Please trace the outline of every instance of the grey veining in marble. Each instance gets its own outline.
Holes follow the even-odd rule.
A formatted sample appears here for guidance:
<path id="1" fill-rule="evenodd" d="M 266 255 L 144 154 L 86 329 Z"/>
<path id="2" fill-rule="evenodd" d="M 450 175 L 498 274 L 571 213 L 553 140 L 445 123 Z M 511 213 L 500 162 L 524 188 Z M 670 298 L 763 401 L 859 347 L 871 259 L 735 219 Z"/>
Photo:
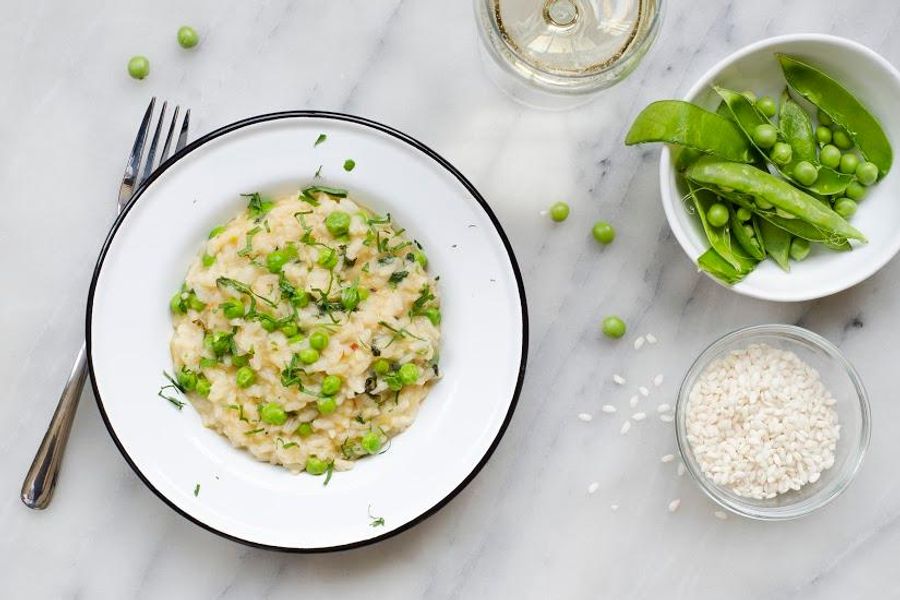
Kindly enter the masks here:
<path id="1" fill-rule="evenodd" d="M 827 598 L 900 598 L 897 550 L 900 545 L 900 407 L 896 395 L 900 261 L 848 292 L 814 303 L 779 305 L 737 297 L 696 273 L 668 230 L 657 196 L 657 149 L 625 149 L 621 141 L 631 118 L 651 99 L 679 96 L 715 61 L 748 42 L 788 32 L 831 32 L 860 40 L 896 63 L 900 58 L 900 5 L 892 0 L 721 1 L 673 0 L 656 46 L 631 78 L 581 108 L 561 113 L 536 112 L 511 102 L 483 74 L 469 0 L 236 1 L 2 0 L 0 10 L 0 181 L 3 185 L 0 262 L 4 285 L 0 300 L 0 396 L 4 415 L 0 445 L 0 596 L 39 598 L 375 598 Z M 221 539 L 183 520 L 144 487 L 122 459 L 105 431 L 89 390 L 82 399 L 56 498 L 48 512 L 30 512 L 16 495 L 82 337 L 85 294 L 96 254 L 113 216 L 116 186 L 141 112 L 152 94 L 192 106 L 195 135 L 245 116 L 281 109 L 317 108 L 352 112 L 396 126 L 436 149 L 463 171 L 493 205 L 518 255 L 528 290 L 532 332 L 529 370 L 517 414 L 490 464 L 459 497 L 427 522 L 380 545 L 334 555 L 290 556 L 251 549 Z M 667 379 L 645 404 L 668 400 L 693 356 L 727 329 L 773 321 L 803 324 L 838 343 L 860 370 L 872 396 L 874 427 L 870 453 L 855 484 L 827 509 L 801 521 L 771 524 L 712 517 L 714 508 L 690 482 L 658 459 L 675 448 L 672 429 L 652 418 L 620 437 L 619 419 L 598 415 L 602 403 L 626 405 L 629 392 L 609 381 L 615 371 L 628 377 L 628 389 L 663 372 Z M 661 342 L 635 353 L 628 342 L 613 344 L 600 337 L 597 324 L 605 313 L 620 313 L 635 333 L 653 332 Z M 588 224 L 601 216 L 618 226 L 617 242 L 602 250 L 591 240 Z M 142 83 L 127 78 L 124 64 L 136 52 L 151 57 L 152 75 Z M 571 202 L 574 218 L 557 226 L 538 213 L 557 198 Z M 175 44 L 176 29 L 187 22 L 201 31 L 202 45 L 189 53 Z M 679 496 L 681 510 L 671 515 L 665 505 Z M 583 411 L 597 415 L 591 424 L 575 419 Z M 592 480 L 601 484 L 595 495 L 585 491 Z"/>

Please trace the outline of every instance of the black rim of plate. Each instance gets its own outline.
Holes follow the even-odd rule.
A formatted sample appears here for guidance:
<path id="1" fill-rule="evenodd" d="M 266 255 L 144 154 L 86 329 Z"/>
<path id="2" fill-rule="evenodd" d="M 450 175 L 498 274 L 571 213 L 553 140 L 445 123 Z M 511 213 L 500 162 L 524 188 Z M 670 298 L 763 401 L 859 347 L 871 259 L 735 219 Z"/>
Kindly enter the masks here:
<path id="1" fill-rule="evenodd" d="M 89 291 L 86 315 L 86 341 L 88 365 L 92 387 L 97 405 L 107 430 L 127 463 L 148 488 L 167 505 L 183 517 L 204 529 L 227 539 L 257 548 L 295 553 L 323 553 L 353 549 L 377 543 L 406 531 L 424 521 L 445 506 L 475 478 L 493 454 L 507 429 L 517 405 L 523 384 L 528 351 L 528 318 L 525 292 L 521 273 L 510 243 L 496 216 L 480 193 L 454 166 L 432 149 L 415 139 L 393 128 L 365 118 L 343 113 L 323 111 L 282 111 L 248 118 L 217 129 L 195 140 L 158 167 L 139 187 L 116 220 L 105 240 L 94 268 Z M 116 433 L 106 412 L 96 381 L 93 364 L 91 331 L 94 295 L 98 279 L 111 243 L 128 213 L 157 178 L 181 159 L 209 142 L 242 128 L 272 121 L 297 118 L 314 118 L 347 122 L 374 129 L 405 143 L 428 156 L 454 176 L 473 197 L 488 216 L 504 245 L 517 285 L 521 310 L 522 328 L 522 346 L 517 380 L 507 413 L 494 439 L 483 456 L 468 475 L 446 496 L 421 514 L 396 528 L 379 536 L 336 546 L 306 548 L 268 545 L 241 538 L 215 528 L 182 510 L 147 479 L 129 455 Z"/>

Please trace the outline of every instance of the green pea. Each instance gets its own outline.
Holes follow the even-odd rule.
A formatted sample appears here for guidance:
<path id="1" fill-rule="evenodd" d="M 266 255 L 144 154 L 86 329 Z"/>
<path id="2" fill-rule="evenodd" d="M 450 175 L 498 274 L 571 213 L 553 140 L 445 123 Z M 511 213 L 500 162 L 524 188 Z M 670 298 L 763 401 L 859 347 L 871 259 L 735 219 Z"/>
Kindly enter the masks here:
<path id="1" fill-rule="evenodd" d="M 858 202 L 863 199 L 867 192 L 867 188 L 859 182 L 854 180 L 849 184 L 844 193 L 846 197 Z"/>
<path id="2" fill-rule="evenodd" d="M 348 172 L 352 171 L 355 167 L 356 165 L 355 161 L 351 159 L 346 159 L 343 165 L 344 170 Z"/>
<path id="3" fill-rule="evenodd" d="M 839 171 L 846 174 L 854 174 L 856 171 L 860 163 L 859 159 L 854 153 L 844 153 L 841 158 L 839 167 Z"/>
<path id="4" fill-rule="evenodd" d="M 298 290 L 291 298 L 292 305 L 298 308 L 305 308 L 309 303 L 309 298 L 308 293 L 302 290 Z"/>
<path id="5" fill-rule="evenodd" d="M 792 174 L 794 179 L 803 186 L 807 186 L 811 185 L 816 181 L 818 174 L 816 167 L 807 161 L 800 161 L 795 166 Z"/>
<path id="6" fill-rule="evenodd" d="M 280 329 L 288 338 L 295 336 L 299 333 L 299 329 L 297 324 L 293 322 L 289 322 L 282 325 Z"/>
<path id="7" fill-rule="evenodd" d="M 817 119 L 820 124 L 824 126 L 829 127 L 833 124 L 833 121 L 829 115 L 828 115 L 820 109 L 817 112 Z"/>
<path id="8" fill-rule="evenodd" d="M 305 468 L 307 473 L 311 475 L 317 476 L 321 475 L 327 471 L 329 467 L 329 463 L 314 456 L 307 457 Z"/>
<path id="9" fill-rule="evenodd" d="M 312 364 L 319 360 L 319 352 L 312 348 L 307 348 L 302 350 L 298 353 L 299 359 L 305 364 Z"/>
<path id="10" fill-rule="evenodd" d="M 313 430 L 311 423 L 305 422 L 299 425 L 295 433 L 301 437 L 307 437 L 312 434 Z"/>
<path id="11" fill-rule="evenodd" d="M 211 230 L 208 235 L 208 240 L 218 236 L 226 230 L 226 227 L 223 225 L 218 225 Z"/>
<path id="12" fill-rule="evenodd" d="M 757 95 L 754 92 L 750 91 L 744 91 L 740 93 L 748 100 L 752 103 L 756 103 L 757 99 Z"/>
<path id="13" fill-rule="evenodd" d="M 832 130 L 828 127 L 821 125 L 816 128 L 815 133 L 816 138 L 819 143 L 823 145 L 831 143 L 832 139 Z"/>
<path id="14" fill-rule="evenodd" d="M 188 392 L 193 391 L 196 389 L 198 379 L 197 374 L 190 370 L 183 367 L 177 374 L 177 381 L 179 385 L 183 390 Z"/>
<path id="15" fill-rule="evenodd" d="M 388 373 L 390 369 L 389 361 L 383 358 L 380 358 L 373 362 L 373 370 L 375 374 L 380 375 L 384 375 Z"/>
<path id="16" fill-rule="evenodd" d="M 321 351 L 325 349 L 328 345 L 330 340 L 329 336 L 326 332 L 319 330 L 313 332 L 310 336 L 309 341 L 311 347 L 317 351 Z"/>
<path id="17" fill-rule="evenodd" d="M 342 388 L 342 381 L 340 377 L 335 375 L 328 375 L 323 378 L 321 385 L 321 393 L 327 396 L 333 396 Z"/>
<path id="18" fill-rule="evenodd" d="M 250 353 L 240 355 L 232 355 L 231 362 L 233 366 L 238 367 L 243 367 L 248 365 L 251 357 Z"/>
<path id="19" fill-rule="evenodd" d="M 185 25 L 179 28 L 177 32 L 177 40 L 180 46 L 186 49 L 195 47 L 199 42 L 199 36 L 197 32 L 194 28 Z"/>
<path id="20" fill-rule="evenodd" d="M 231 332 L 221 331 L 213 332 L 210 336 L 210 348 L 216 356 L 221 356 L 230 351 L 232 347 L 233 334 Z"/>
<path id="21" fill-rule="evenodd" d="M 268 270 L 272 273 L 279 273 L 283 267 L 289 260 L 284 251 L 280 250 L 276 250 L 269 253 L 266 258 L 266 263 Z"/>
<path id="22" fill-rule="evenodd" d="M 836 169 L 840 163 L 842 153 L 837 147 L 831 144 L 827 144 L 821 148 L 819 158 L 822 165 L 832 169 Z"/>
<path id="23" fill-rule="evenodd" d="M 370 290 L 368 288 L 362 287 L 358 289 L 358 293 L 360 302 L 361 301 L 363 301 L 369 298 L 370 294 Z"/>
<path id="24" fill-rule="evenodd" d="M 795 237 L 791 242 L 789 252 L 791 258 L 797 261 L 802 261 L 807 257 L 810 251 L 810 242 L 805 239 Z"/>
<path id="25" fill-rule="evenodd" d="M 352 312 L 358 306 L 360 299 L 358 286 L 354 285 L 342 289 L 341 294 L 341 303 L 346 312 Z"/>
<path id="26" fill-rule="evenodd" d="M 832 139 L 835 146 L 842 150 L 847 150 L 853 147 L 853 143 L 848 135 L 845 130 L 841 129 L 835 129 L 832 135 Z"/>
<path id="27" fill-rule="evenodd" d="M 602 323 L 602 331 L 607 337 L 614 338 L 620 338 L 624 336 L 627 328 L 625 322 L 620 318 L 616 316 L 607 316 Z"/>
<path id="28" fill-rule="evenodd" d="M 422 251 L 418 250 L 413 253 L 415 262 L 417 262 L 423 269 L 427 268 L 428 260 L 426 255 Z"/>
<path id="29" fill-rule="evenodd" d="M 362 448 L 369 454 L 375 454 L 381 449 L 382 443 L 380 437 L 377 433 L 370 431 L 363 435 L 360 441 Z"/>
<path id="30" fill-rule="evenodd" d="M 729 221 L 729 213 L 727 207 L 720 203 L 715 203 L 708 208 L 707 215 L 707 219 L 710 225 L 714 227 L 722 227 Z"/>
<path id="31" fill-rule="evenodd" d="M 202 368 L 214 368 L 219 364 L 219 360 L 215 358 L 201 357 L 198 365 Z"/>
<path id="32" fill-rule="evenodd" d="M 326 415 L 335 412 L 337 407 L 336 400 L 332 397 L 326 397 L 322 398 L 317 398 L 317 408 L 320 414 Z"/>
<path id="33" fill-rule="evenodd" d="M 208 268 L 214 264 L 216 260 L 216 256 L 203 253 L 201 261 L 203 266 Z"/>
<path id="34" fill-rule="evenodd" d="M 185 293 L 180 291 L 173 295 L 170 301 L 170 309 L 173 313 L 180 314 L 184 314 L 187 312 L 187 308 L 184 296 L 182 295 Z"/>
<path id="35" fill-rule="evenodd" d="M 197 379 L 196 388 L 195 388 L 197 393 L 204 398 L 208 396 L 211 390 L 211 383 L 204 375 L 200 375 Z"/>
<path id="36" fill-rule="evenodd" d="M 141 80 L 145 78 L 150 73 L 150 65 L 149 61 L 146 57 L 138 55 L 133 57 L 128 61 L 127 68 L 129 75 L 133 78 Z"/>
<path id="37" fill-rule="evenodd" d="M 236 383 L 241 388 L 246 388 L 253 384 L 256 380 L 256 373 L 248 366 L 242 366 L 237 370 L 236 377 Z"/>
<path id="38" fill-rule="evenodd" d="M 561 201 L 553 204 L 550 208 L 550 216 L 553 221 L 558 222 L 564 221 L 569 216 L 570 208 L 567 203 Z"/>
<path id="39" fill-rule="evenodd" d="M 788 144 L 784 142 L 776 142 L 772 148 L 769 155 L 773 162 L 779 165 L 787 165 L 791 161 L 793 153 L 792 147 Z"/>
<path id="40" fill-rule="evenodd" d="M 401 381 L 405 385 L 410 385 L 414 383 L 419 379 L 420 371 L 416 365 L 412 363 L 406 363 L 399 368 L 398 375 Z"/>
<path id="41" fill-rule="evenodd" d="M 846 219 L 850 218 L 856 213 L 858 206 L 856 202 L 849 198 L 845 197 L 841 197 L 834 203 L 834 210 L 841 216 Z"/>
<path id="42" fill-rule="evenodd" d="M 878 177 L 879 173 L 878 167 L 874 164 L 870 162 L 861 162 L 858 166 L 855 172 L 856 176 L 861 183 L 866 186 L 874 184 Z"/>
<path id="43" fill-rule="evenodd" d="M 259 321 L 261 326 L 264 330 L 268 332 L 272 332 L 278 328 L 278 324 L 276 320 L 272 317 L 268 315 L 264 314 L 259 314 L 257 317 Z"/>
<path id="44" fill-rule="evenodd" d="M 753 130 L 751 136 L 755 144 L 762 149 L 767 149 L 773 147 L 777 140 L 778 135 L 775 127 L 770 124 L 764 123 L 756 126 Z"/>
<path id="45" fill-rule="evenodd" d="M 442 317 L 440 310 L 436 308 L 429 308 L 424 311 L 424 314 L 435 327 L 441 323 Z"/>
<path id="46" fill-rule="evenodd" d="M 322 267 L 329 270 L 333 269 L 336 266 L 338 258 L 336 251 L 330 248 L 319 248 L 317 259 L 317 264 Z"/>
<path id="47" fill-rule="evenodd" d="M 616 232 L 612 225 L 604 221 L 597 221 L 592 228 L 592 235 L 597 242 L 605 245 L 611 243 L 615 238 Z"/>
<path id="48" fill-rule="evenodd" d="M 268 402 L 259 409 L 259 415 L 261 420 L 265 423 L 273 425 L 283 425 L 287 419 L 287 415 L 282 405 L 274 402 Z"/>
<path id="49" fill-rule="evenodd" d="M 737 217 L 741 222 L 745 222 L 750 220 L 752 216 L 752 212 L 744 207 L 741 207 L 736 210 Z"/>
<path id="50" fill-rule="evenodd" d="M 768 118 L 774 117 L 777 111 L 777 106 L 775 100 L 769 96 L 763 96 L 756 101 L 756 108 Z"/>
<path id="51" fill-rule="evenodd" d="M 326 217 L 325 222 L 326 227 L 333 237 L 339 237 L 348 235 L 351 218 L 348 213 L 339 210 L 331 213 Z"/>
<path id="52" fill-rule="evenodd" d="M 245 313 L 245 308 L 242 302 L 237 299 L 230 299 L 220 305 L 220 306 L 226 319 L 234 319 L 243 317 Z"/>

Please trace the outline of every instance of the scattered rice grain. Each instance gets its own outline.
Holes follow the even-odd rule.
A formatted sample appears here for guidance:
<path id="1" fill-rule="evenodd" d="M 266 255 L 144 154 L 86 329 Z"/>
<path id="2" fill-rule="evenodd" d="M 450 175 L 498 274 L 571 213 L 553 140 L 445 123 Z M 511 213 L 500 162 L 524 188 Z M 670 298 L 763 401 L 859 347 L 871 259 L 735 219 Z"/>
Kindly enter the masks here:
<path id="1" fill-rule="evenodd" d="M 622 425 L 620 429 L 620 434 L 624 435 L 628 433 L 631 427 L 631 422 L 629 421 L 625 421 Z"/>
<path id="2" fill-rule="evenodd" d="M 653 382 L 654 386 L 657 387 L 661 386 L 664 380 L 664 376 L 661 372 L 660 374 L 658 374 L 654 377 Z"/>
<path id="3" fill-rule="evenodd" d="M 669 463 L 673 461 L 675 457 L 674 454 L 667 454 L 663 456 L 660 459 L 662 463 Z"/>
<path id="4" fill-rule="evenodd" d="M 616 407 L 612 405 L 606 404 L 601 407 L 601 411 L 608 414 L 612 414 L 617 412 L 617 411 Z"/>
<path id="5" fill-rule="evenodd" d="M 593 482 L 591 483 L 590 483 L 587 489 L 587 493 L 590 494 L 594 494 L 599 488 L 600 484 L 597 482 Z"/>
<path id="6" fill-rule="evenodd" d="M 581 413 L 579 414 L 578 415 L 578 419 L 584 422 L 588 422 L 592 421 L 593 416 L 587 413 Z"/>
<path id="7" fill-rule="evenodd" d="M 620 385 L 624 385 L 626 383 L 626 379 L 622 376 L 618 374 L 614 374 L 613 376 L 613 380 L 616 384 Z"/>
<path id="8" fill-rule="evenodd" d="M 673 512 L 677 511 L 680 505 L 681 501 L 678 497 L 669 502 L 668 506 L 667 508 L 669 512 Z"/>
<path id="9" fill-rule="evenodd" d="M 636 350 L 640 350 L 644 344 L 646 339 L 642 336 L 635 339 L 634 344 L 634 349 Z"/>
<path id="10" fill-rule="evenodd" d="M 642 412 L 637 412 L 637 413 L 632 414 L 631 419 L 637 422 L 639 422 L 645 420 L 647 416 L 646 413 Z"/>

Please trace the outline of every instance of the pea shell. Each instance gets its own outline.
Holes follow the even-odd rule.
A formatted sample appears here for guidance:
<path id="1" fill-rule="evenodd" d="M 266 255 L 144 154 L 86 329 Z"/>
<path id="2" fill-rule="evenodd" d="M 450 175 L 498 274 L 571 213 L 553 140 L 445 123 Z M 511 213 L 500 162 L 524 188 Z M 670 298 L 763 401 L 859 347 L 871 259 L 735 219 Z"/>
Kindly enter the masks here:
<path id="1" fill-rule="evenodd" d="M 785 271 L 790 271 L 789 256 L 790 247 L 792 238 L 791 234 L 768 221 L 763 220 L 760 225 L 761 233 L 767 254 Z"/>
<path id="2" fill-rule="evenodd" d="M 866 241 L 866 237 L 831 209 L 789 183 L 771 174 L 746 164 L 709 160 L 699 160 L 685 170 L 685 177 L 695 183 L 717 189 L 731 190 L 752 197 L 757 201 L 768 203 L 818 227 L 826 234 L 851 239 Z"/>
<path id="3" fill-rule="evenodd" d="M 750 224 L 754 231 L 754 236 L 749 235 L 738 218 L 736 212 L 732 206 L 728 206 L 731 226 L 735 238 L 743 250 L 754 259 L 761 260 L 765 259 L 765 251 L 761 242 L 761 238 L 757 232 L 755 220 L 754 218 Z"/>
<path id="4" fill-rule="evenodd" d="M 802 185 L 793 176 L 794 167 L 803 160 L 794 151 L 791 161 L 785 165 L 778 165 L 771 160 L 763 149 L 756 147 L 757 152 L 764 157 L 766 161 L 775 166 L 784 178 L 789 180 L 802 187 L 823 195 L 831 195 L 841 193 L 849 184 L 853 180 L 852 176 L 846 175 L 820 165 L 816 160 L 809 161 L 817 168 L 818 176 L 814 182 L 807 186 Z M 758 125 L 771 123 L 744 95 L 734 91 L 719 87 L 715 87 L 716 92 L 723 98 L 738 124 L 751 144 L 752 140 L 751 133 Z M 779 141 L 787 141 L 783 132 L 779 131 Z"/>
<path id="5" fill-rule="evenodd" d="M 779 126 L 786 141 L 791 147 L 794 158 L 798 161 L 804 160 L 817 164 L 816 140 L 810 117 L 806 111 L 790 97 L 786 88 L 782 95 L 779 117 Z"/>
<path id="6" fill-rule="evenodd" d="M 688 183 L 689 193 L 695 209 L 707 238 L 711 246 L 718 254 L 724 260 L 736 269 L 740 269 L 742 262 L 734 255 L 729 225 L 717 228 L 710 225 L 706 216 L 711 206 L 717 202 L 717 198 L 711 191 L 698 189 Z"/>
<path id="7" fill-rule="evenodd" d="M 710 248 L 698 258 L 697 263 L 699 268 L 727 284 L 732 285 L 737 283 L 744 279 L 757 265 L 756 261 L 748 257 L 744 257 L 739 268 L 736 268 L 722 257 L 715 249 Z"/>
<path id="8" fill-rule="evenodd" d="M 826 233 L 815 226 L 800 219 L 794 218 L 785 219 L 778 215 L 775 210 L 764 210 L 755 205 L 752 199 L 733 193 L 723 194 L 722 196 L 736 205 L 741 206 L 751 211 L 758 217 L 755 221 L 765 220 L 797 237 L 813 242 L 821 243 L 833 250 L 840 251 L 847 251 L 852 249 L 846 238 Z"/>
<path id="9" fill-rule="evenodd" d="M 651 142 L 664 142 L 687 147 L 728 160 L 740 162 L 751 162 L 753 158 L 752 148 L 740 130 L 732 121 L 687 102 L 675 100 L 665 100 L 650 103 L 637 117 L 626 135 L 625 144 L 630 145 Z"/>
<path id="10" fill-rule="evenodd" d="M 830 117 L 837 124 L 846 130 L 857 146 L 863 156 L 878 167 L 883 177 L 890 169 L 893 157 L 891 145 L 883 129 L 878 121 L 855 96 L 834 79 L 818 69 L 793 57 L 782 54 L 776 54 L 786 79 L 790 87 Z"/>

